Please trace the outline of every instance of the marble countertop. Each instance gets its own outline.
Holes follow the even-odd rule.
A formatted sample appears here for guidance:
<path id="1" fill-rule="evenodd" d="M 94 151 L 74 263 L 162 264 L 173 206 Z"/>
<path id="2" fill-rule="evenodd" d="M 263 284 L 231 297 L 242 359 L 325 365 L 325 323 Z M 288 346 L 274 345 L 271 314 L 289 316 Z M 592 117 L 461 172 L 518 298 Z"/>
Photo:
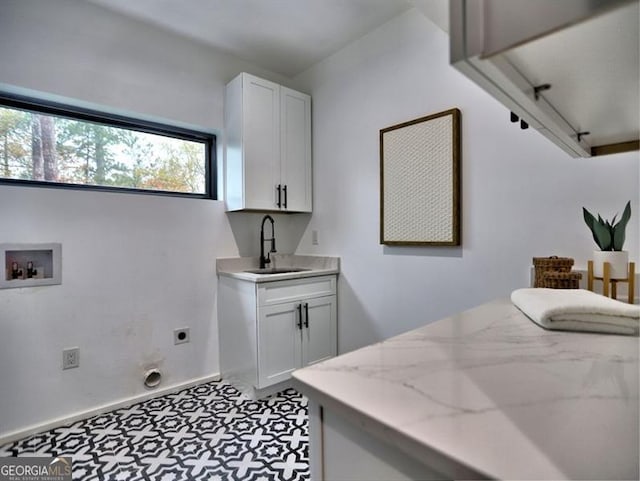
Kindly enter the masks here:
<path id="1" fill-rule="evenodd" d="M 294 386 L 313 400 L 344 415 L 360 428 L 393 444 L 403 451 L 451 475 L 461 466 L 488 477 L 502 479 L 639 479 L 639 399 L 638 338 L 624 336 L 547 331 L 534 324 L 507 300 L 499 300 L 293 373 Z"/>
<path id="2" fill-rule="evenodd" d="M 216 269 L 218 275 L 226 276 L 258 283 L 318 276 L 323 275 L 338 274 L 340 269 L 340 257 L 294 255 L 280 254 L 272 254 L 271 259 L 270 268 L 285 268 L 289 267 L 307 269 L 303 271 L 272 274 L 258 274 L 246 272 L 245 271 L 259 268 L 259 257 L 254 257 L 217 258 L 216 262 Z"/>

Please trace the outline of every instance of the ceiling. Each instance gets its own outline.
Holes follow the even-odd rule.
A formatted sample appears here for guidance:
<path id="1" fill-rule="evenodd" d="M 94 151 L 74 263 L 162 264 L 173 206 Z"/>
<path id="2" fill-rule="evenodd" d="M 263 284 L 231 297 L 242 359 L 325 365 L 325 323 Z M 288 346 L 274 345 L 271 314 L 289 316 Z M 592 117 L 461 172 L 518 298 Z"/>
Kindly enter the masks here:
<path id="1" fill-rule="evenodd" d="M 83 0 L 96 5 L 159 27 L 209 46 L 285 77 L 293 77 L 391 19 L 415 7 L 442 29 L 449 31 L 449 0 Z M 580 28 L 571 28 L 512 50 L 506 56 L 514 66 L 537 82 L 551 83 L 555 87 L 544 95 L 562 112 L 570 112 L 565 119 L 577 128 L 592 132 L 589 140 L 595 144 L 620 142 L 638 135 L 638 1 L 628 6 L 610 15 L 580 24 Z M 593 93 L 607 91 L 609 95 L 602 97 Z"/>
<path id="2" fill-rule="evenodd" d="M 429 3 L 443 5 L 446 1 L 419 0 L 86 0 L 86 1 L 160 27 L 211 46 L 273 72 L 292 77 L 332 54 L 366 33 L 414 6 L 430 8 Z"/>

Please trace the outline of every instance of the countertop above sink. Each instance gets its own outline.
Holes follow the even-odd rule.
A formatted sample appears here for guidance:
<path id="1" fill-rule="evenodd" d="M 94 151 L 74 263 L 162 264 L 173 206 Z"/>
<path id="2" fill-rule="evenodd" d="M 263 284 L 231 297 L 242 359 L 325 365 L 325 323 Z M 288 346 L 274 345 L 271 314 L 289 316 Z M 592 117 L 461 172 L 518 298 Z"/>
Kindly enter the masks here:
<path id="1" fill-rule="evenodd" d="M 272 265 L 266 268 L 259 268 L 259 257 L 251 257 L 220 258 L 216 260 L 217 275 L 232 277 L 253 282 L 264 282 L 334 274 L 339 274 L 340 261 L 338 257 L 292 255 L 275 254 L 271 255 Z"/>
<path id="2" fill-rule="evenodd" d="M 268 275 L 289 273 L 296 272 L 310 271 L 311 269 L 307 268 L 291 267 L 275 267 L 271 268 L 266 268 L 250 269 L 243 272 L 254 274 Z"/>

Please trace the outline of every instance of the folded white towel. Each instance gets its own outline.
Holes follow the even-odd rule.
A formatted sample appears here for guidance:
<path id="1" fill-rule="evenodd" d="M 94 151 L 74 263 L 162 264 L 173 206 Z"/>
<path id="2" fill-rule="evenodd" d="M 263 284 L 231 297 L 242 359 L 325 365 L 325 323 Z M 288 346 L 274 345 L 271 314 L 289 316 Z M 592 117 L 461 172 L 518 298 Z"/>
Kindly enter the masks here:
<path id="1" fill-rule="evenodd" d="M 564 289 L 524 288 L 512 291 L 511 298 L 512 303 L 532 320 L 544 328 L 549 329 L 633 335 L 638 336 L 640 324 L 640 306 L 627 304 L 583 289 Z"/>

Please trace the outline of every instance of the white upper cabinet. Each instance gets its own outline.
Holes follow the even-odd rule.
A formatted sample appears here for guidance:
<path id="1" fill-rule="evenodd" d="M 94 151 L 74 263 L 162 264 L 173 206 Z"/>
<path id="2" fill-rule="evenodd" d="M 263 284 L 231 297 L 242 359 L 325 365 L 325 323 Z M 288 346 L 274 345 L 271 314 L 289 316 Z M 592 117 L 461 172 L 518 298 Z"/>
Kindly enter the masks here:
<path id="1" fill-rule="evenodd" d="M 225 127 L 227 136 L 226 157 L 226 195 L 227 209 L 231 211 L 246 210 L 299 212 L 311 212 L 312 206 L 311 149 L 311 100 L 310 96 L 248 74 L 242 73 L 227 85 L 225 99 Z"/>
<path id="2" fill-rule="evenodd" d="M 640 135 L 639 90 L 639 0 L 450 0 L 450 46 L 451 64 L 509 108 L 514 113 L 513 122 L 521 120 L 544 135 L 573 157 L 587 157 L 638 149 Z"/>
<path id="3" fill-rule="evenodd" d="M 311 137 L 311 98 L 307 95 L 282 86 L 280 90 L 281 160 L 280 164 L 281 182 L 286 190 L 283 194 L 283 206 L 286 210 L 300 212 L 311 212 L 312 208 Z"/>

